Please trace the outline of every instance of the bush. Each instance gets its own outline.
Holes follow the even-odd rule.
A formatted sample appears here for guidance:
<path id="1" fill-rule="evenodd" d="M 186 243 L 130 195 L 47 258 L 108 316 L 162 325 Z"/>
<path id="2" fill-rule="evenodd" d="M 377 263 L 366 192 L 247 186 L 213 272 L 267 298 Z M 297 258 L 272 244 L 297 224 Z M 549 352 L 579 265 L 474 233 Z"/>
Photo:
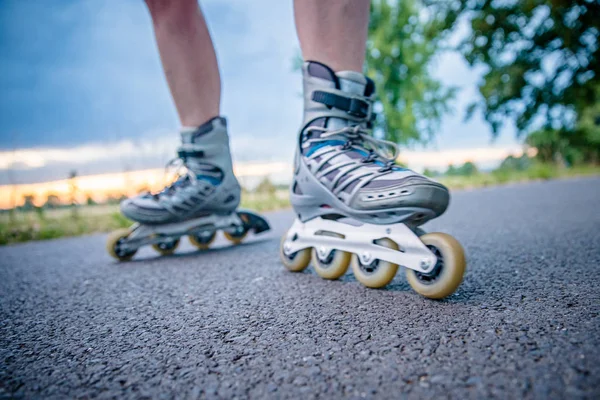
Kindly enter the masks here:
<path id="1" fill-rule="evenodd" d="M 557 174 L 556 168 L 549 165 L 548 164 L 536 163 L 527 171 L 527 176 L 531 179 L 538 179 L 547 180 L 559 175 Z"/>

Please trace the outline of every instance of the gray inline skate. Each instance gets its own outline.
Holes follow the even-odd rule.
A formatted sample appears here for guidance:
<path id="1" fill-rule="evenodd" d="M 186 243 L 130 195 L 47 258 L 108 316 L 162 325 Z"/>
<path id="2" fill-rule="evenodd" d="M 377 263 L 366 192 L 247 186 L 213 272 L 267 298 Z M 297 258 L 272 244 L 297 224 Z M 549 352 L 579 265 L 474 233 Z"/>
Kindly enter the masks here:
<path id="1" fill-rule="evenodd" d="M 357 280 L 368 287 L 377 288 L 385 286 L 394 278 L 399 265 L 407 268 L 408 281 L 415 291 L 428 298 L 443 298 L 453 293 L 461 283 L 466 264 L 463 249 L 455 239 L 444 233 L 424 233 L 418 226 L 444 213 L 449 203 L 449 192 L 444 186 L 415 172 L 396 165 L 397 147 L 394 143 L 374 138 L 370 130 L 373 114 L 374 83 L 360 73 L 349 71 L 335 73 L 325 65 L 315 62 L 306 62 L 303 67 L 304 91 L 304 122 L 300 131 L 291 190 L 291 202 L 298 217 L 282 239 L 280 255 L 285 267 L 292 271 L 303 271 L 311 261 L 317 273 L 325 279 L 336 279 L 344 275 L 350 263 Z"/>
<path id="2" fill-rule="evenodd" d="M 216 237 L 217 231 L 222 230 L 226 238 L 238 245 L 251 230 L 256 234 L 269 230 L 269 225 L 263 217 L 249 211 L 237 210 L 240 200 L 240 187 L 233 173 L 226 119 L 217 117 L 197 128 L 183 129 L 181 133 L 182 143 L 178 150 L 178 157 L 169 163 L 179 165 L 179 178 L 159 193 L 147 193 L 121 202 L 121 211 L 128 218 L 136 222 L 132 227 L 113 232 L 108 238 L 107 247 L 109 254 L 121 261 L 130 260 L 141 246 L 150 245 L 162 255 L 172 254 L 178 246 L 182 236 L 187 235 L 191 243 L 200 249 L 207 249 Z"/>

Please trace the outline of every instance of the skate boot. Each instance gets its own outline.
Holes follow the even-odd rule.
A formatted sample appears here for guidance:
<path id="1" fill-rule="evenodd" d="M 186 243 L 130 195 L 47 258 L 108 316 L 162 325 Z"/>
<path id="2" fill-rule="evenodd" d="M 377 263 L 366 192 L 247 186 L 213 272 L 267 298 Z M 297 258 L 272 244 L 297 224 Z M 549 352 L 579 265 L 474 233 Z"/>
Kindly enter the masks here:
<path id="1" fill-rule="evenodd" d="M 439 233 L 425 234 L 418 226 L 444 213 L 449 203 L 449 192 L 443 185 L 413 171 L 396 165 L 397 147 L 394 143 L 374 138 L 370 130 L 373 114 L 374 83 L 363 75 L 352 71 L 334 72 L 325 65 L 315 62 L 306 62 L 303 67 L 304 89 L 304 122 L 299 134 L 291 193 L 291 202 L 297 215 L 296 221 L 282 240 L 281 257 L 284 264 L 290 271 L 302 271 L 311 261 L 317 273 L 325 279 L 336 279 L 344 275 L 350 262 L 356 278 L 366 286 L 376 288 L 385 286 L 394 278 L 399 264 L 406 267 L 409 283 L 418 293 L 431 298 L 443 298 L 454 292 L 462 280 L 465 267 L 464 253 L 459 243 L 447 234 Z"/>
<path id="2" fill-rule="evenodd" d="M 145 245 L 150 245 L 162 255 L 172 254 L 178 246 L 181 236 L 187 235 L 193 245 L 200 249 L 207 249 L 214 239 L 218 230 L 222 230 L 226 238 L 238 245 L 249 232 L 260 233 L 269 229 L 269 225 L 265 219 L 249 211 L 236 210 L 240 201 L 240 186 L 233 173 L 226 119 L 217 116 L 198 128 L 184 128 L 181 132 L 182 143 L 178 150 L 178 157 L 170 162 L 169 165 L 179 165 L 179 178 L 172 184 L 166 187 L 159 193 L 146 193 L 121 202 L 121 211 L 128 218 L 136 222 L 131 228 L 117 231 L 110 235 L 107 245 L 108 252 L 114 257 L 122 261 L 131 259 L 139 248 Z"/>

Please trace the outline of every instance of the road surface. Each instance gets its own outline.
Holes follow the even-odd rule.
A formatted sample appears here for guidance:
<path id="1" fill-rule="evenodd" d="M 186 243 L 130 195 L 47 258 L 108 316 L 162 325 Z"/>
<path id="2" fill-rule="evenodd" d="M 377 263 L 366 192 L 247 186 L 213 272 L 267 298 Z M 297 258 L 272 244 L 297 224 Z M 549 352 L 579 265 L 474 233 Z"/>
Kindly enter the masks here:
<path id="1" fill-rule="evenodd" d="M 285 272 L 278 259 L 279 238 L 292 219 L 291 211 L 267 214 L 274 232 L 236 247 L 217 248 L 200 254 L 186 243 L 175 256 L 160 258 L 147 248 L 130 263 L 116 264 L 104 251 L 105 234 L 0 247 L 0 398 L 303 398 L 600 398 L 600 178 L 565 180 L 456 192 L 449 212 L 426 226 L 429 231 L 440 230 L 455 235 L 464 245 L 469 260 L 465 280 L 457 293 L 443 302 L 424 299 L 410 289 L 402 272 L 386 290 L 365 289 L 349 273 L 339 281 L 323 281 L 310 270 L 299 274 Z M 216 246 L 227 244 L 222 238 Z"/>

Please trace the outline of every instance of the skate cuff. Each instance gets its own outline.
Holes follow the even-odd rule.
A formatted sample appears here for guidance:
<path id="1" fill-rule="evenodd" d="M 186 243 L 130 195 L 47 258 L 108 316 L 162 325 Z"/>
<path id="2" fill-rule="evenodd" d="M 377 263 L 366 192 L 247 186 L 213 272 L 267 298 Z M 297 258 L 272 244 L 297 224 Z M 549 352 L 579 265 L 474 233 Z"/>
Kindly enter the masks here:
<path id="1" fill-rule="evenodd" d="M 336 93 L 328 91 L 319 90 L 312 92 L 312 100 L 325 105 L 345 112 L 355 118 L 364 119 L 369 121 L 373 118 L 372 105 L 372 101 L 366 97 L 356 96 L 350 96 L 340 91 Z"/>

